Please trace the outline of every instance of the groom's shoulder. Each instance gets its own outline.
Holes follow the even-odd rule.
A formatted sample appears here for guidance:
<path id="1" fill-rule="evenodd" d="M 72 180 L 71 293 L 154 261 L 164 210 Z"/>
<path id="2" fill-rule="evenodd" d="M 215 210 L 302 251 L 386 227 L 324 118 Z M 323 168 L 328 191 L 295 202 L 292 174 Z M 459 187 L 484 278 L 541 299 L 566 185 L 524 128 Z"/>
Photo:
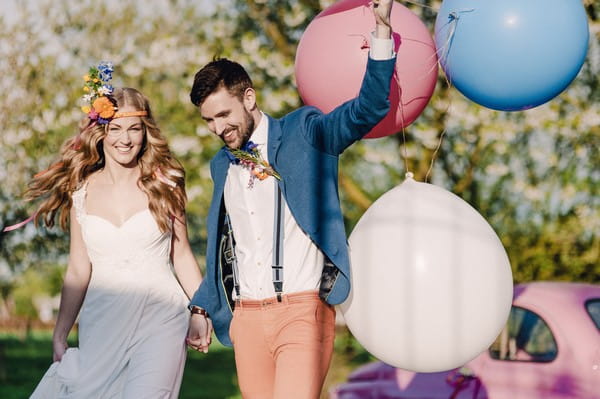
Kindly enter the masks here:
<path id="1" fill-rule="evenodd" d="M 305 105 L 298 108 L 290 112 L 281 118 L 276 121 L 282 125 L 282 126 L 286 125 L 301 126 L 307 121 L 314 117 L 318 117 L 324 114 L 317 107 Z"/>

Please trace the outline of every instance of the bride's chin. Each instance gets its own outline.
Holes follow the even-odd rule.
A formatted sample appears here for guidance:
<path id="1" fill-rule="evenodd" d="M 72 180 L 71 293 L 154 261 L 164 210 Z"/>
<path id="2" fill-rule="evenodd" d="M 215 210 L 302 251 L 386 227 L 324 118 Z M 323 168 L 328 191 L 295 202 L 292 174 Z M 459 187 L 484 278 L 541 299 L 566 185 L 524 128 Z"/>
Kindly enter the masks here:
<path id="1" fill-rule="evenodd" d="M 110 157 L 114 164 L 119 165 L 119 166 L 128 168 L 133 167 L 137 165 L 137 157 L 135 156 L 127 156 L 117 155 L 117 156 Z"/>

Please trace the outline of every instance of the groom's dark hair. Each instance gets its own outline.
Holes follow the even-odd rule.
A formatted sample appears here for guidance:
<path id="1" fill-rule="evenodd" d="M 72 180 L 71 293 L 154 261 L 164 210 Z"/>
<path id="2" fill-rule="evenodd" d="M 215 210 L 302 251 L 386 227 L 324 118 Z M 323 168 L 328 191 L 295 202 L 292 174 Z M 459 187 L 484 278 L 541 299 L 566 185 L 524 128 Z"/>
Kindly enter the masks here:
<path id="1" fill-rule="evenodd" d="M 237 97 L 241 100 L 246 89 L 253 87 L 252 81 L 246 71 L 239 63 L 223 58 L 215 58 L 196 73 L 190 95 L 191 102 L 197 107 L 201 105 L 207 97 L 218 90 L 222 87 L 226 88 L 230 94 Z"/>

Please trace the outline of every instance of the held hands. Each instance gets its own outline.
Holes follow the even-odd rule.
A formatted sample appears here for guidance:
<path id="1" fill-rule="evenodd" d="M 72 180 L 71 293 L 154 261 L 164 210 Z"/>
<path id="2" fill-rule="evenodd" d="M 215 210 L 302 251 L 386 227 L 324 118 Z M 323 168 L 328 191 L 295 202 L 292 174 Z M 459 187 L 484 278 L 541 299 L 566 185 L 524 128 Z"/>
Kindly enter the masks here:
<path id="1" fill-rule="evenodd" d="M 192 349 L 206 353 L 208 352 L 208 348 L 211 342 L 212 326 L 211 319 L 201 314 L 192 314 L 190 320 L 188 335 L 186 342 Z"/>
<path id="2" fill-rule="evenodd" d="M 391 11 L 394 0 L 372 0 L 373 8 L 373 12 L 375 17 L 376 23 L 376 28 L 375 35 L 377 38 L 390 39 L 392 30 L 390 21 Z"/>

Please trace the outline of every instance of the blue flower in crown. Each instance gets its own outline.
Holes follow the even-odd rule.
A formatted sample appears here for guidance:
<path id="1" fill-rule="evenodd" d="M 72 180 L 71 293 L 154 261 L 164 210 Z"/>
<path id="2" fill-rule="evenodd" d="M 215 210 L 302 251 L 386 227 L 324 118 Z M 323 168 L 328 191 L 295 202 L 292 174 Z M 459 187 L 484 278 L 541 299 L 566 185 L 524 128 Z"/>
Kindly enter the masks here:
<path id="1" fill-rule="evenodd" d="M 98 66 L 98 73 L 99 77 L 103 82 L 107 82 L 111 80 L 112 78 L 112 74 L 114 70 L 112 62 L 102 61 Z"/>

